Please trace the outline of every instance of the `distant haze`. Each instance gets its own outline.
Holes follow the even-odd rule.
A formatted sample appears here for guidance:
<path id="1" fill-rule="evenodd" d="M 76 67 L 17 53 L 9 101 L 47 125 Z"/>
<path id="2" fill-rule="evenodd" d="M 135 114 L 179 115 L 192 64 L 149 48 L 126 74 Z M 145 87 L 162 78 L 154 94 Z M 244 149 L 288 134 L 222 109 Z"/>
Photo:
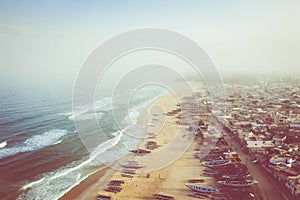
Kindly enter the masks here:
<path id="1" fill-rule="evenodd" d="M 72 85 L 81 65 L 88 56 L 90 52 L 107 39 L 122 32 L 140 28 L 153 27 L 170 29 L 186 35 L 200 44 L 206 51 L 219 70 L 221 75 L 240 74 L 273 74 L 277 75 L 288 74 L 299 74 L 300 70 L 300 28 L 299 24 L 300 14 L 300 1 L 294 0 L 281 1 L 273 0 L 235 1 L 231 0 L 225 1 L 175 1 L 171 0 L 161 1 L 157 0 L 151 1 L 126 1 L 99 1 L 95 2 L 59 1 L 0 1 L 0 85 L 51 85 L 55 86 L 62 85 Z"/>

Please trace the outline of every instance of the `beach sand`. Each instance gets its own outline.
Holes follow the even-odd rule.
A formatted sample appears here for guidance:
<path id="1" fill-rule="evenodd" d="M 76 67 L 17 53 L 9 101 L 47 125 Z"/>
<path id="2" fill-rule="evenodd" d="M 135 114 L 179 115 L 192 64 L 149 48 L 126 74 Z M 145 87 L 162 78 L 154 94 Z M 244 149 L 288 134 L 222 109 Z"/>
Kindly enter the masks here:
<path id="1" fill-rule="evenodd" d="M 194 140 L 194 131 L 189 132 L 186 125 L 178 125 L 179 118 L 174 115 L 165 115 L 170 111 L 178 109 L 177 105 L 178 103 L 176 97 L 172 95 L 167 95 L 152 103 L 147 109 L 139 123 L 148 123 L 148 137 L 140 143 L 139 148 L 145 149 L 145 144 L 149 141 L 154 141 L 160 146 L 148 154 L 141 156 L 131 154 L 124 159 L 130 160 L 133 159 L 146 168 L 137 169 L 137 173 L 131 178 L 126 178 L 121 176 L 122 172 L 110 168 L 106 168 L 97 172 L 89 177 L 63 196 L 60 200 L 81 199 L 94 199 L 97 194 L 109 195 L 114 199 L 152 199 L 152 193 L 158 193 L 172 196 L 178 199 L 195 199 L 186 195 L 193 193 L 184 186 L 188 179 L 203 179 L 206 181 L 200 185 L 213 187 L 216 185 L 211 177 L 201 177 L 201 172 L 205 168 L 201 164 L 198 159 L 194 158 L 195 148 L 199 148 L 199 140 Z M 124 180 L 125 182 L 122 186 L 121 192 L 117 193 L 113 193 L 104 191 L 110 180 Z M 170 159 L 173 155 L 180 154 L 176 159 Z M 186 144 L 192 144 L 186 149 Z"/>

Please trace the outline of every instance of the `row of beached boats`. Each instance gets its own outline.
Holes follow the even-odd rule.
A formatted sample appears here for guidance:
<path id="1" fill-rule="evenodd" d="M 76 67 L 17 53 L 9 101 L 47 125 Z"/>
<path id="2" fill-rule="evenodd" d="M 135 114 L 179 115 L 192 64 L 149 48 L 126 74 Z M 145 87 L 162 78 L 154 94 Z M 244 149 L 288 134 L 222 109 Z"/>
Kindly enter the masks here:
<path id="1" fill-rule="evenodd" d="M 209 187 L 204 186 L 195 182 L 189 181 L 184 185 L 196 193 L 189 195 L 196 198 L 204 199 L 206 198 L 215 199 L 228 199 L 226 194 L 222 194 L 221 189 L 223 192 L 223 189 L 226 191 L 230 188 L 239 188 L 243 190 L 252 185 L 257 183 L 251 176 L 251 175 L 248 171 L 246 166 L 240 163 L 240 160 L 236 152 L 226 152 L 224 153 L 216 151 L 210 154 L 211 159 L 207 159 L 201 163 L 208 168 L 203 171 L 203 175 L 213 176 L 218 178 L 216 183 L 221 186 L 227 187 L 228 189 L 220 187 L 220 189 Z M 200 159 L 205 159 L 198 155 L 195 156 Z"/>
<path id="2" fill-rule="evenodd" d="M 116 193 L 120 192 L 122 189 L 121 185 L 125 183 L 123 180 L 111 180 L 108 184 L 108 185 L 105 189 L 105 191 L 109 192 Z"/>
<path id="3" fill-rule="evenodd" d="M 197 198 L 204 199 L 206 198 L 222 200 L 226 200 L 228 199 L 227 194 L 222 193 L 223 189 L 220 191 L 219 189 L 211 187 L 202 186 L 195 183 L 187 183 L 184 185 L 196 193 L 189 195 Z M 236 180 L 238 179 L 230 180 L 232 179 L 228 179 L 224 180 L 217 181 L 217 183 L 221 186 L 238 188 L 243 189 L 241 188 L 247 187 L 251 185 L 256 183 L 256 181 L 254 180 L 249 179 L 244 179 Z"/>
<path id="4" fill-rule="evenodd" d="M 245 165 L 241 164 L 236 152 L 226 152 L 219 155 L 219 151 L 213 152 L 212 150 L 211 155 L 214 159 L 207 160 L 201 164 L 209 168 L 204 170 L 204 174 L 217 177 L 221 177 L 216 183 L 221 186 L 238 188 L 242 188 L 250 186 L 256 183 L 256 181 L 252 179 Z M 185 185 L 185 186 L 195 192 L 192 196 L 196 198 L 208 198 L 222 200 L 228 199 L 224 194 L 220 192 L 220 189 L 205 186 L 201 185 L 204 181 L 203 179 L 189 179 Z M 121 176 L 125 177 L 132 178 L 138 169 L 144 167 L 135 161 L 131 160 L 124 163 L 119 164 L 123 167 Z M 110 182 L 108 186 L 105 190 L 111 192 L 117 193 L 117 192 L 121 191 L 121 186 L 124 182 L 117 180 L 115 180 Z M 171 200 L 175 197 L 164 194 L 156 193 L 152 195 L 155 199 Z M 151 151 L 143 149 L 137 149 L 129 151 L 137 155 L 141 155 L 151 153 Z M 98 195 L 96 199 L 101 199 L 105 200 L 111 197 L 103 195 Z M 202 155 L 197 155 L 200 160 L 204 158 L 200 156 Z M 151 143 L 151 145 L 156 145 L 156 143 Z"/>
<path id="5" fill-rule="evenodd" d="M 124 163 L 119 163 L 121 164 L 119 165 L 123 167 L 121 176 L 124 177 L 129 178 L 133 178 L 133 175 L 136 174 L 136 170 L 140 168 L 141 168 L 145 167 L 141 165 L 137 162 L 133 160 L 130 160 Z"/>
<path id="6" fill-rule="evenodd" d="M 246 166 L 240 163 L 240 160 L 236 152 L 224 152 L 217 150 L 210 154 L 211 158 L 201 163 L 208 168 L 204 170 L 204 174 L 211 176 L 218 177 L 217 184 L 221 186 L 225 186 L 219 189 L 205 186 L 201 185 L 204 181 L 203 179 L 192 179 L 188 180 L 185 186 L 195 192 L 195 193 L 188 195 L 197 198 L 204 199 L 208 198 L 218 200 L 224 200 L 228 199 L 227 195 L 221 191 L 236 190 L 249 190 L 246 188 L 258 182 L 253 179 Z M 154 197 L 158 199 L 173 199 L 172 196 L 156 194 Z M 200 160 L 205 158 L 197 154 L 194 156 L 200 159 Z M 227 187 L 228 189 L 223 188 Z M 226 143 L 225 141 L 222 143 Z M 249 194 L 253 195 L 252 193 Z"/>
<path id="7" fill-rule="evenodd" d="M 133 160 L 130 160 L 123 163 L 120 163 L 120 166 L 122 166 L 122 171 L 121 176 L 124 177 L 129 178 L 133 178 L 133 176 L 136 172 L 137 169 L 144 167 L 144 166 L 139 165 L 139 163 Z M 117 193 L 121 191 L 122 189 L 121 185 L 125 183 L 125 181 L 123 180 L 111 180 L 108 184 L 106 188 L 104 189 L 106 192 Z M 97 200 L 110 200 L 111 198 L 110 196 L 101 194 L 98 194 L 96 197 Z"/>
<path id="8" fill-rule="evenodd" d="M 224 152 L 222 156 L 224 155 L 224 159 L 214 159 L 210 161 L 204 162 L 203 161 L 203 165 L 211 169 L 204 170 L 204 174 L 218 177 L 222 176 L 222 180 L 217 181 L 217 183 L 224 186 L 237 187 L 246 187 L 256 183 L 256 181 L 252 179 L 251 180 L 251 175 L 248 171 L 246 166 L 240 163 L 241 160 L 239 158 L 236 152 Z"/>
<path id="9" fill-rule="evenodd" d="M 227 180 L 217 181 L 218 184 L 226 186 L 235 187 L 247 187 L 251 185 L 256 183 L 256 181 L 252 179 L 246 180 L 248 179 L 243 179 L 241 180 Z"/>
<path id="10" fill-rule="evenodd" d="M 230 163 L 230 160 L 215 160 L 208 162 L 204 162 L 203 165 L 208 167 L 213 168 L 222 166 L 226 165 Z"/>

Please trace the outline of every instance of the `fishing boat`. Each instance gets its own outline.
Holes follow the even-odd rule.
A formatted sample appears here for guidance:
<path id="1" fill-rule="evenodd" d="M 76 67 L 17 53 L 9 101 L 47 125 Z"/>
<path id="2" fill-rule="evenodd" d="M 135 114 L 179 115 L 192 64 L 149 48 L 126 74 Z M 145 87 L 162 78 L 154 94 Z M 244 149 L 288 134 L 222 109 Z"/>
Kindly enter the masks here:
<path id="1" fill-rule="evenodd" d="M 206 193 L 211 193 L 218 192 L 218 189 L 210 188 L 202 186 L 194 185 L 190 184 L 186 184 L 184 185 L 194 191 Z"/>
<path id="2" fill-rule="evenodd" d="M 102 195 L 97 195 L 96 198 L 98 200 L 111 200 L 111 197 L 110 196 Z"/>
<path id="3" fill-rule="evenodd" d="M 119 185 L 120 187 L 120 185 L 125 183 L 125 181 L 121 180 L 111 180 L 109 183 L 109 185 Z"/>
<path id="4" fill-rule="evenodd" d="M 208 162 L 204 162 L 203 165 L 211 168 L 222 166 L 226 165 L 231 161 L 227 160 L 215 160 Z"/>
<path id="5" fill-rule="evenodd" d="M 204 170 L 204 174 L 211 176 L 215 176 L 219 175 L 219 172 L 214 170 Z"/>
<path id="6" fill-rule="evenodd" d="M 212 195 L 211 198 L 211 200 L 225 200 L 229 199 L 225 196 L 221 194 L 215 194 L 217 195 Z"/>
<path id="7" fill-rule="evenodd" d="M 104 190 L 108 192 L 117 193 L 121 191 L 123 189 L 119 186 L 109 185 L 108 187 L 104 189 Z"/>
<path id="8" fill-rule="evenodd" d="M 192 194 L 187 195 L 195 198 L 204 199 L 206 198 L 206 196 L 200 193 L 195 193 L 193 194 Z"/>
<path id="9" fill-rule="evenodd" d="M 225 180 L 223 181 L 217 181 L 218 184 L 226 186 L 235 187 L 246 187 L 256 183 L 258 183 L 254 180 Z"/>
<path id="10" fill-rule="evenodd" d="M 190 179 L 189 178 L 188 183 L 202 183 L 205 181 L 202 179 Z"/>
<path id="11" fill-rule="evenodd" d="M 130 150 L 130 152 L 138 154 L 144 154 L 151 153 L 151 151 L 142 149 L 136 149 L 134 150 Z"/>
<path id="12" fill-rule="evenodd" d="M 131 168 L 136 169 L 144 167 L 145 166 L 142 166 L 137 163 L 124 163 L 119 165 L 123 166 L 121 167 L 127 168 Z"/>
<path id="13" fill-rule="evenodd" d="M 123 169 L 122 171 L 127 174 L 136 174 L 136 171 L 133 169 Z"/>
<path id="14" fill-rule="evenodd" d="M 129 174 L 122 173 L 121 176 L 124 177 L 129 178 L 133 178 L 133 176 Z"/>
<path id="15" fill-rule="evenodd" d="M 234 179 L 245 178 L 250 176 L 252 175 L 248 172 L 238 172 L 240 173 L 229 174 L 225 174 L 221 177 L 223 178 L 226 179 Z"/>
<path id="16" fill-rule="evenodd" d="M 154 197 L 157 199 L 166 200 L 170 200 L 175 199 L 173 198 L 175 197 L 166 195 L 160 194 L 153 194 L 153 198 Z"/>

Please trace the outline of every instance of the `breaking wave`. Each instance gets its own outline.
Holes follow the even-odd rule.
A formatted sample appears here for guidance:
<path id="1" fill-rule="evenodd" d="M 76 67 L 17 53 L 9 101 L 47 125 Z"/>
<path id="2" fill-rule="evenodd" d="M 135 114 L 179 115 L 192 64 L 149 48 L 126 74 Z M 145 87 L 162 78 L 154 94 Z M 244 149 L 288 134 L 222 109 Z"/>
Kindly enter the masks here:
<path id="1" fill-rule="evenodd" d="M 20 189 L 23 190 L 28 190 L 27 192 L 23 192 L 18 198 L 19 200 L 22 199 L 30 200 L 32 199 L 36 200 L 39 199 L 48 200 L 57 199 L 62 196 L 67 192 L 77 185 L 84 179 L 90 175 L 88 174 L 83 175 L 82 170 L 87 169 L 92 166 L 102 165 L 96 158 L 108 150 L 116 145 L 121 141 L 123 133 L 126 129 L 122 129 L 124 130 L 119 131 L 117 136 L 97 146 L 88 159 L 80 163 L 76 161 L 67 166 L 62 169 L 46 174 L 42 178 L 38 180 L 27 184 Z M 94 170 L 90 174 L 96 172 Z"/>
<path id="2" fill-rule="evenodd" d="M 19 146 L 15 146 L 6 148 L 1 148 L 0 151 L 0 159 L 5 157 L 14 155 L 19 153 L 26 152 L 34 151 L 56 144 L 58 144 L 64 136 L 68 134 L 67 130 L 57 129 L 55 129 L 50 131 L 44 132 L 45 133 L 39 135 L 35 135 L 31 137 L 26 140 L 21 144 Z"/>

